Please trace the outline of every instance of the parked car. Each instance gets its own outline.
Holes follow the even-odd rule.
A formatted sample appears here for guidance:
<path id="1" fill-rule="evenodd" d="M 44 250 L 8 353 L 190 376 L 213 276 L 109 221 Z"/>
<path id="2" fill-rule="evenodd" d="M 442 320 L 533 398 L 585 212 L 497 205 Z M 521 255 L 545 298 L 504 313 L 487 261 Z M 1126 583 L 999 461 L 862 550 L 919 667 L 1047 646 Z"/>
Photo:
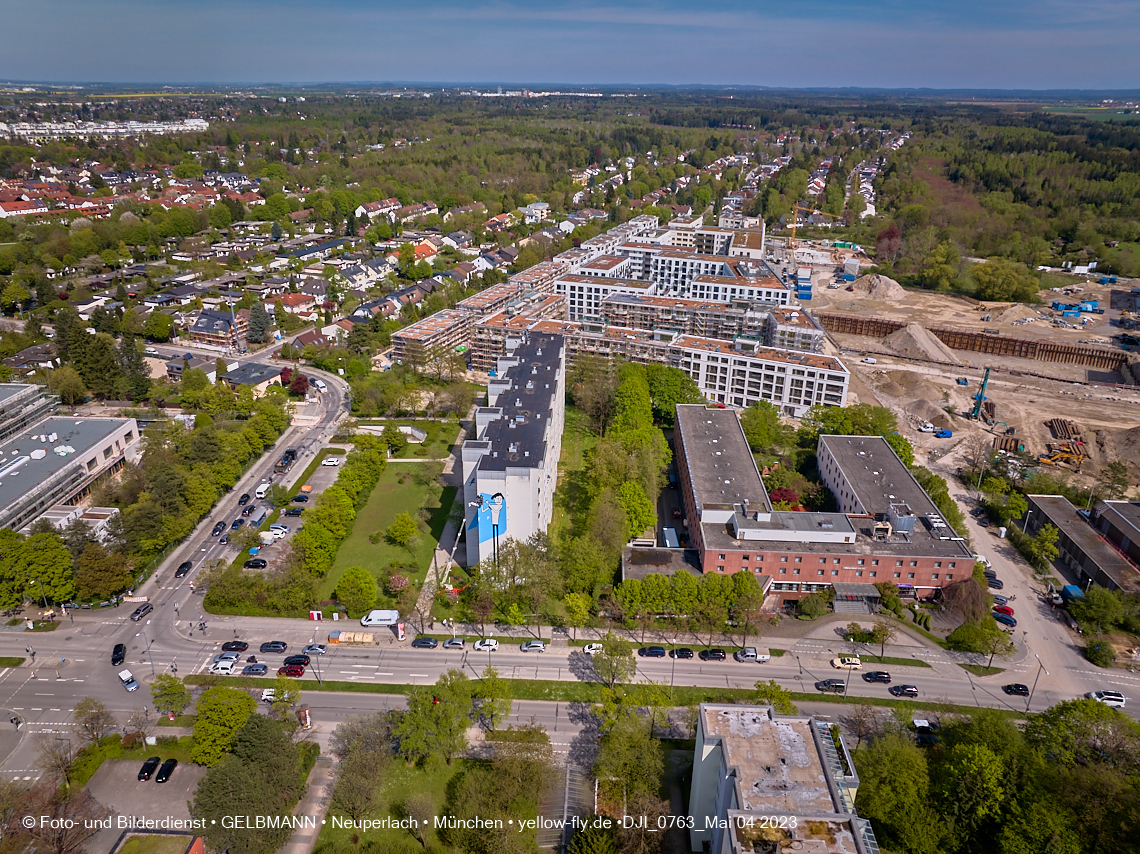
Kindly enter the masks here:
<path id="1" fill-rule="evenodd" d="M 298 507 L 290 507 L 285 509 L 283 515 L 287 517 L 298 517 L 302 515 L 304 511 L 304 508 Z"/>
<path id="2" fill-rule="evenodd" d="M 234 652 L 238 653 L 245 652 L 248 648 L 248 643 L 240 640 L 235 640 L 224 643 L 221 648 L 225 652 Z"/>
<path id="3" fill-rule="evenodd" d="M 1004 589 L 1004 584 L 1000 579 L 994 578 L 987 578 L 987 586 L 992 589 Z"/>
<path id="4" fill-rule="evenodd" d="M 952 431 L 943 429 L 944 430 L 939 430 L 934 433 L 934 436 L 941 439 L 950 438 L 954 435 Z"/>
<path id="5" fill-rule="evenodd" d="M 220 535 L 226 528 L 226 523 L 223 521 L 221 521 L 216 523 L 212 530 L 211 536 L 216 536 Z"/>
<path id="6" fill-rule="evenodd" d="M 890 673 L 885 671 L 872 671 L 862 675 L 863 680 L 870 683 L 878 683 L 889 684 L 892 680 Z"/>
<path id="7" fill-rule="evenodd" d="M 587 643 L 583 648 L 583 652 L 588 655 L 595 655 L 603 651 L 603 644 L 594 642 L 596 643 Z"/>
<path id="8" fill-rule="evenodd" d="M 535 640 L 523 642 L 520 647 L 520 652 L 545 652 L 546 646 L 543 641 Z"/>
<path id="9" fill-rule="evenodd" d="M 114 645 L 111 657 L 111 664 L 114 666 L 122 665 L 125 660 L 126 646 L 122 643 Z"/>
<path id="10" fill-rule="evenodd" d="M 1101 690 L 1089 692 L 1084 695 L 1085 698 L 1095 700 L 1109 706 L 1117 708 L 1123 708 L 1126 704 L 1126 698 L 1120 692 L 1108 690 Z"/>
<path id="11" fill-rule="evenodd" d="M 896 686 L 891 686 L 888 690 L 891 695 L 898 697 L 917 698 L 919 694 L 918 688 L 913 685 L 898 685 Z"/>
<path id="12" fill-rule="evenodd" d="M 168 781 L 178 764 L 177 759 L 170 758 L 163 763 L 155 778 L 156 783 L 163 783 Z"/>
<path id="13" fill-rule="evenodd" d="M 244 493 L 239 497 L 238 502 L 239 506 L 243 506 L 249 503 L 251 499 L 250 494 Z"/>
<path id="14" fill-rule="evenodd" d="M 192 568 L 192 561 L 186 561 L 180 564 L 175 573 L 174 578 L 181 578 L 186 576 Z"/>
<path id="15" fill-rule="evenodd" d="M 1028 697 L 1030 693 L 1030 688 L 1026 685 L 1018 683 L 1013 683 L 1002 686 L 1002 691 L 1008 695 Z"/>
<path id="16" fill-rule="evenodd" d="M 877 364 L 877 359 L 870 357 L 866 357 L 859 360 L 863 363 L 873 365 Z"/>
<path id="17" fill-rule="evenodd" d="M 464 649 L 465 645 L 464 639 L 460 638 L 452 638 L 445 641 L 443 645 L 443 649 L 457 649 L 461 650 Z"/>
<path id="18" fill-rule="evenodd" d="M 280 641 L 263 642 L 258 649 L 262 653 L 283 653 L 287 651 L 287 646 L 286 642 Z"/>
<path id="19" fill-rule="evenodd" d="M 291 501 L 294 503 L 307 503 L 309 500 L 309 496 L 305 494 L 299 494 L 292 497 Z"/>
<path id="20" fill-rule="evenodd" d="M 1015 618 L 1006 614 L 995 611 L 991 614 L 997 621 L 1011 628 L 1015 628 L 1017 626 L 1017 622 Z"/>
<path id="21" fill-rule="evenodd" d="M 827 679 L 815 683 L 815 688 L 820 692 L 841 694 L 845 693 L 845 684 L 843 680 L 835 679 Z"/>
<path id="22" fill-rule="evenodd" d="M 303 648 L 302 652 L 308 655 L 324 655 L 327 651 L 327 647 L 323 644 L 310 644 Z"/>
<path id="23" fill-rule="evenodd" d="M 1004 614 L 1008 616 L 1013 617 L 1014 613 L 1013 609 L 1007 605 L 996 605 L 992 608 L 994 612 Z"/>
<path id="24" fill-rule="evenodd" d="M 639 657 L 662 658 L 666 657 L 667 653 L 664 647 L 658 646 L 641 647 L 638 651 Z"/>
<path id="25" fill-rule="evenodd" d="M 694 656 L 693 650 L 689 648 L 678 648 L 670 651 L 670 657 L 676 659 L 692 659 Z"/>
<path id="26" fill-rule="evenodd" d="M 412 648 L 430 649 L 434 649 L 438 646 L 438 642 L 436 639 L 427 637 L 418 637 L 413 640 L 411 644 Z"/>
<path id="27" fill-rule="evenodd" d="M 727 657 L 726 653 L 722 648 L 704 649 L 698 653 L 698 658 L 703 661 L 725 661 Z"/>
<path id="28" fill-rule="evenodd" d="M 995 605 L 1004 605 L 1008 604 L 1008 599 L 1002 595 L 998 594 L 993 594 L 992 598 Z"/>
<path id="29" fill-rule="evenodd" d="M 138 773 L 138 781 L 148 781 L 162 762 L 159 756 L 153 756 L 146 760 Z"/>
<path id="30" fill-rule="evenodd" d="M 490 638 L 477 640 L 473 645 L 473 649 L 478 652 L 486 651 L 489 652 L 497 651 L 499 643 L 496 639 Z"/>
<path id="31" fill-rule="evenodd" d="M 861 660 L 856 656 L 841 656 L 831 660 L 831 666 L 836 669 L 859 670 L 862 668 Z"/>
<path id="32" fill-rule="evenodd" d="M 267 560 L 260 558 L 254 558 L 244 562 L 243 567 L 253 569 L 263 569 L 267 567 Z"/>
<path id="33" fill-rule="evenodd" d="M 278 675 L 283 675 L 292 678 L 299 678 L 303 677 L 305 671 L 305 667 L 300 665 L 295 664 L 282 666 L 277 672 Z"/>
<path id="34" fill-rule="evenodd" d="M 137 622 L 140 620 L 153 610 L 153 605 L 148 602 L 140 605 L 134 610 L 130 616 L 130 620 Z"/>
<path id="35" fill-rule="evenodd" d="M 293 666 L 295 665 L 305 667 L 309 666 L 311 662 L 310 656 L 303 654 L 295 654 L 285 658 L 283 662 L 284 666 Z"/>
<path id="36" fill-rule="evenodd" d="M 268 665 L 260 663 L 246 665 L 242 670 L 241 675 L 246 676 L 262 676 L 268 674 Z"/>
<path id="37" fill-rule="evenodd" d="M 341 456 L 328 456 L 323 459 L 321 465 L 324 466 L 339 466 L 341 462 Z"/>
<path id="38" fill-rule="evenodd" d="M 267 688 L 262 690 L 261 696 L 260 698 L 261 702 L 272 703 L 276 700 L 276 693 L 274 688 Z"/>

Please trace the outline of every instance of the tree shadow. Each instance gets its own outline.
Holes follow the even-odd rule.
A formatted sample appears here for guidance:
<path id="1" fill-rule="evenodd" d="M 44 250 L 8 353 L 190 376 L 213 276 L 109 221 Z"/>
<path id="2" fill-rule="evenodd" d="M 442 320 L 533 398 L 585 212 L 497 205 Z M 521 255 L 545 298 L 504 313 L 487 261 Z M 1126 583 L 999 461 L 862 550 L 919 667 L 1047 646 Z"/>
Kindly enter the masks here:
<path id="1" fill-rule="evenodd" d="M 599 682 L 601 681 L 593 666 L 593 658 L 580 651 L 573 651 L 568 658 L 568 663 L 571 674 L 579 681 L 586 682 Z"/>
<path id="2" fill-rule="evenodd" d="M 580 729 L 571 742 L 568 753 L 568 761 L 572 764 L 591 769 L 596 762 L 600 737 L 600 724 L 591 704 L 586 702 L 568 703 L 568 718 L 570 722 L 579 725 Z"/>

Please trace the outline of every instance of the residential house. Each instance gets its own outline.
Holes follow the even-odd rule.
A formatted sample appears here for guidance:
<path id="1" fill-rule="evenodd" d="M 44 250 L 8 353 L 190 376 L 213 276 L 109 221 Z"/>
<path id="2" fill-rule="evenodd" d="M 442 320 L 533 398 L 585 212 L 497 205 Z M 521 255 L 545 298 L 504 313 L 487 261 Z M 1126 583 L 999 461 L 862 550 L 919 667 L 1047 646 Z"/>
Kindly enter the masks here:
<path id="1" fill-rule="evenodd" d="M 243 386 L 250 387 L 253 391 L 255 397 L 261 397 L 270 385 L 280 383 L 280 367 L 261 363 L 251 362 L 243 365 L 222 375 L 221 379 L 230 385 L 235 391 Z"/>
<path id="2" fill-rule="evenodd" d="M 39 369 L 52 369 L 60 366 L 60 360 L 56 353 L 55 344 L 49 343 L 31 346 L 20 351 L 15 355 L 3 360 L 3 364 L 10 368 L 18 374 L 23 375 Z"/>
<path id="3" fill-rule="evenodd" d="M 175 382 L 180 382 L 184 371 L 194 369 L 202 370 L 206 375 L 208 380 L 212 383 L 216 382 L 216 358 L 194 355 L 190 358 L 181 357 L 169 360 L 165 364 L 166 377 Z M 227 370 L 231 370 L 236 367 L 238 363 L 234 362 L 226 365 Z"/>
<path id="4" fill-rule="evenodd" d="M 548 203 L 539 201 L 527 205 L 519 209 L 526 224 L 534 224 L 545 221 L 550 216 L 550 207 Z"/>
<path id="5" fill-rule="evenodd" d="M 400 209 L 401 205 L 398 199 L 394 198 L 390 198 L 385 200 L 365 203 L 359 206 L 355 211 L 355 215 L 358 220 L 365 217 L 370 220 L 376 217 L 381 216 L 388 218 L 396 211 Z"/>
<path id="6" fill-rule="evenodd" d="M 203 309 L 190 326 L 189 335 L 194 342 L 200 345 L 215 347 L 240 349 L 246 346 L 248 332 L 249 312 L 246 308 L 233 313 Z"/>
<path id="7" fill-rule="evenodd" d="M 313 295 L 304 293 L 289 293 L 281 296 L 277 300 L 285 311 L 292 314 L 298 314 L 314 309 L 317 303 L 317 299 Z"/>

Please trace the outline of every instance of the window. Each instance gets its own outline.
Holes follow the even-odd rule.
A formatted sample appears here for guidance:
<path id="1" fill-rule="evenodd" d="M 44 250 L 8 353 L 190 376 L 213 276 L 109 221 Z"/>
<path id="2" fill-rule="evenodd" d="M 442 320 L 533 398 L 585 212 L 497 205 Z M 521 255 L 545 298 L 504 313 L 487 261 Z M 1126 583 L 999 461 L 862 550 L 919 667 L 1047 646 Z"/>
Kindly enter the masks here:
<path id="1" fill-rule="evenodd" d="M 719 554 L 718 557 L 719 560 L 725 560 L 725 554 Z"/>
<path id="2" fill-rule="evenodd" d="M 783 564 L 788 562 L 788 556 L 784 555 L 786 556 L 781 556 L 780 560 Z"/>
<path id="3" fill-rule="evenodd" d="M 785 574 L 787 573 L 787 569 L 786 568 L 782 568 L 779 570 L 779 574 Z"/>
<path id="4" fill-rule="evenodd" d="M 933 565 L 937 568 L 942 566 L 942 562 L 940 561 L 935 561 Z"/>
<path id="5" fill-rule="evenodd" d="M 824 558 L 819 558 L 819 562 L 820 564 L 824 564 L 826 563 L 826 559 Z"/>
<path id="6" fill-rule="evenodd" d="M 836 558 L 834 559 L 833 559 L 832 563 L 837 565 L 840 563 L 840 559 Z"/>
<path id="7" fill-rule="evenodd" d="M 956 564 L 956 562 L 952 561 L 948 563 L 949 568 L 955 568 Z"/>
<path id="8" fill-rule="evenodd" d="M 857 559 L 857 564 L 861 566 L 866 564 L 865 563 L 865 559 Z"/>
<path id="9" fill-rule="evenodd" d="M 946 580 L 951 580 L 953 579 L 953 575 L 951 574 L 946 574 Z"/>
<path id="10" fill-rule="evenodd" d="M 871 578 L 875 578 L 877 576 L 877 572 L 873 571 L 872 570 L 869 574 Z"/>
<path id="11" fill-rule="evenodd" d="M 873 566 L 878 566 L 879 564 L 879 560 L 877 559 L 872 559 L 871 564 Z"/>
<path id="12" fill-rule="evenodd" d="M 718 565 L 716 568 L 717 572 L 719 572 L 723 573 L 725 568 L 723 565 Z"/>
<path id="13" fill-rule="evenodd" d="M 749 560 L 749 555 L 743 555 L 742 557 L 742 561 L 744 562 L 748 562 Z"/>
<path id="14" fill-rule="evenodd" d="M 798 556 L 794 558 L 794 562 L 797 563 L 802 563 L 802 557 Z"/>
<path id="15" fill-rule="evenodd" d="M 913 567 L 917 567 L 918 563 L 917 561 L 910 561 L 910 566 Z"/>
<path id="16" fill-rule="evenodd" d="M 104 449 L 103 454 L 104 459 L 109 459 L 113 454 L 113 450 L 111 446 Z"/>
<path id="17" fill-rule="evenodd" d="M 839 572 L 838 570 L 832 570 L 831 573 L 832 576 L 838 576 Z"/>
<path id="18" fill-rule="evenodd" d="M 801 571 L 798 567 L 793 569 L 793 574 L 795 575 L 799 575 Z"/>
<path id="19" fill-rule="evenodd" d="M 901 573 L 895 572 L 893 575 L 894 578 L 899 578 L 901 577 Z"/>
<path id="20" fill-rule="evenodd" d="M 824 570 L 820 569 L 822 570 L 817 570 L 817 575 L 822 576 L 824 575 Z"/>
<path id="21" fill-rule="evenodd" d="M 937 579 L 939 578 L 939 574 L 937 573 L 933 573 L 931 577 L 933 578 L 931 579 Z"/>
<path id="22" fill-rule="evenodd" d="M 899 560 L 897 560 L 895 564 L 895 565 L 900 567 L 903 566 L 903 561 Z"/>
<path id="23" fill-rule="evenodd" d="M 863 571 L 861 570 L 856 571 L 856 577 L 862 577 L 863 575 Z"/>

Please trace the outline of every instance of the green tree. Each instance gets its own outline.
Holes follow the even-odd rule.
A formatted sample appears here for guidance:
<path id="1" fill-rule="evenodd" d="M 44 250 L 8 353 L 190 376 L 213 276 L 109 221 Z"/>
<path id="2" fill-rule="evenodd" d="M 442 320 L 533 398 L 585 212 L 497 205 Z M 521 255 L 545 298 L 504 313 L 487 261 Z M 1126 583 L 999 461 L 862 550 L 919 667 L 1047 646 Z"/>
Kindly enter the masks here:
<path id="1" fill-rule="evenodd" d="M 990 301 L 1013 301 L 1030 302 L 1036 298 L 1040 285 L 1037 275 L 1026 267 L 1002 260 L 998 260 L 972 267 L 969 274 L 977 286 L 976 294 L 979 299 Z"/>
<path id="2" fill-rule="evenodd" d="M 59 534 L 54 532 L 32 533 L 22 544 L 16 576 L 32 589 L 29 593 L 37 598 L 37 594 L 46 596 L 50 602 L 68 602 L 74 597 L 76 590 L 71 555 Z"/>
<path id="3" fill-rule="evenodd" d="M 113 713 L 105 704 L 91 697 L 83 697 L 74 706 L 72 716 L 82 740 L 89 745 L 95 743 L 116 729 L 118 725 Z"/>
<path id="4" fill-rule="evenodd" d="M 479 681 L 474 684 L 473 692 L 476 714 L 486 722 L 488 729 L 495 730 L 502 721 L 509 717 L 513 704 L 509 681 L 500 677 L 496 668 L 489 666 L 484 669 Z"/>
<path id="5" fill-rule="evenodd" d="M 60 396 L 62 402 L 69 406 L 73 406 L 81 403 L 87 398 L 88 390 L 78 372 L 69 365 L 64 365 L 51 371 L 48 377 L 48 387 Z"/>
<path id="6" fill-rule="evenodd" d="M 407 512 L 400 512 L 388 527 L 385 534 L 387 539 L 394 544 L 407 547 L 419 537 L 419 530 L 417 524 Z"/>
<path id="7" fill-rule="evenodd" d="M 791 692 L 777 684 L 774 679 L 766 682 L 762 680 L 755 683 L 755 694 L 753 700 L 757 705 L 770 705 L 777 714 L 786 715 L 797 715 L 798 711 L 791 698 Z"/>
<path id="8" fill-rule="evenodd" d="M 274 695 L 271 705 L 273 716 L 280 721 L 285 721 L 291 711 L 301 701 L 301 687 L 298 681 L 283 674 L 278 674 L 273 684 Z"/>
<path id="9" fill-rule="evenodd" d="M 626 796 L 629 801 L 642 794 L 656 795 L 665 768 L 660 742 L 652 737 L 648 723 L 635 716 L 619 718 L 601 738 L 594 770 L 595 776 L 600 780 L 610 779 L 618 781 L 618 793 L 623 782 Z"/>
<path id="10" fill-rule="evenodd" d="M 408 694 L 408 709 L 392 731 L 400 743 L 400 751 L 410 763 L 418 759 L 441 754 L 450 766 L 453 758 L 467 747 L 466 733 L 472 709 L 472 685 L 464 673 L 453 669 L 438 678 L 433 690 L 415 688 Z"/>
<path id="11" fill-rule="evenodd" d="M 169 674 L 159 674 L 150 688 L 151 696 L 157 712 L 179 714 L 190 704 L 191 698 L 190 692 L 179 678 Z"/>
<path id="12" fill-rule="evenodd" d="M 1059 533 L 1056 527 L 1050 524 L 1045 524 L 1034 535 L 1021 538 L 1021 550 L 1031 564 L 1040 569 L 1046 569 L 1051 562 L 1057 558 L 1059 551 L 1056 544 L 1059 537 Z"/>
<path id="13" fill-rule="evenodd" d="M 347 607 L 350 617 L 360 617 L 373 608 L 378 592 L 378 586 L 374 577 L 368 570 L 361 566 L 353 566 L 345 569 L 337 585 L 335 594 L 338 603 Z"/>
<path id="14" fill-rule="evenodd" d="M 656 515 L 652 501 L 647 497 L 641 485 L 635 482 L 625 482 L 619 487 L 616 495 L 617 501 L 627 515 L 626 539 L 641 535 L 644 531 L 656 527 Z"/>
<path id="15" fill-rule="evenodd" d="M 601 640 L 602 650 L 593 656 L 593 669 L 605 685 L 611 689 L 619 682 L 630 682 L 636 671 L 636 664 L 631 643 L 610 631 Z"/>
<path id="16" fill-rule="evenodd" d="M 887 734 L 856 753 L 854 757 L 860 780 L 856 803 L 859 814 L 871 820 L 881 845 L 890 849 L 915 854 L 939 854 L 946 831 L 944 823 L 931 802 L 929 773 L 926 754 L 904 734 Z"/>
<path id="17" fill-rule="evenodd" d="M 109 552 L 100 543 L 90 543 L 84 549 L 78 560 L 76 579 L 79 596 L 84 599 L 107 599 L 128 587 L 133 580 L 132 569 L 129 561 L 124 561 L 123 556 Z"/>
<path id="18" fill-rule="evenodd" d="M 953 281 L 957 276 L 960 259 L 958 252 L 950 242 L 942 241 L 930 254 L 923 263 L 920 277 L 924 287 L 944 291 L 949 290 Z"/>
<path id="19" fill-rule="evenodd" d="M 977 845 L 985 841 L 979 836 L 984 826 L 1000 817 L 1006 797 L 1006 790 L 1003 782 L 1007 772 L 1003 762 L 992 750 L 982 744 L 958 744 L 951 749 L 941 769 L 943 802 L 947 807 L 956 832 L 965 834 L 967 840 L 974 840 Z"/>
<path id="20" fill-rule="evenodd" d="M 781 423 L 779 409 L 768 401 L 760 401 L 746 409 L 740 416 L 741 427 L 751 449 L 757 452 L 766 451 L 776 446 L 787 444 L 790 439 L 791 430 Z"/>
<path id="21" fill-rule="evenodd" d="M 569 624 L 574 627 L 584 626 L 589 620 L 593 599 L 581 592 L 572 592 L 564 595 L 563 602 Z"/>
<path id="22" fill-rule="evenodd" d="M 193 734 L 194 741 L 190 755 L 191 760 L 202 765 L 215 766 L 230 749 L 236 735 L 256 709 L 255 701 L 243 690 L 226 687 L 213 687 L 204 692 L 198 699 Z"/>
<path id="23" fill-rule="evenodd" d="M 1097 585 L 1091 585 L 1085 592 L 1083 596 L 1070 602 L 1069 609 L 1077 621 L 1088 626 L 1095 624 L 1098 633 L 1105 630 L 1110 630 L 1123 620 L 1125 613 L 1125 607 L 1118 593 Z"/>
<path id="24" fill-rule="evenodd" d="M 155 342 L 164 342 L 169 341 L 174 329 L 174 318 L 156 309 L 148 315 L 143 327 L 143 333 L 148 340 Z"/>
<path id="25" fill-rule="evenodd" d="M 29 299 L 31 295 L 28 290 L 17 282 L 13 281 L 8 284 L 0 294 L 0 305 L 7 311 L 15 311 L 22 307 L 25 302 Z"/>

